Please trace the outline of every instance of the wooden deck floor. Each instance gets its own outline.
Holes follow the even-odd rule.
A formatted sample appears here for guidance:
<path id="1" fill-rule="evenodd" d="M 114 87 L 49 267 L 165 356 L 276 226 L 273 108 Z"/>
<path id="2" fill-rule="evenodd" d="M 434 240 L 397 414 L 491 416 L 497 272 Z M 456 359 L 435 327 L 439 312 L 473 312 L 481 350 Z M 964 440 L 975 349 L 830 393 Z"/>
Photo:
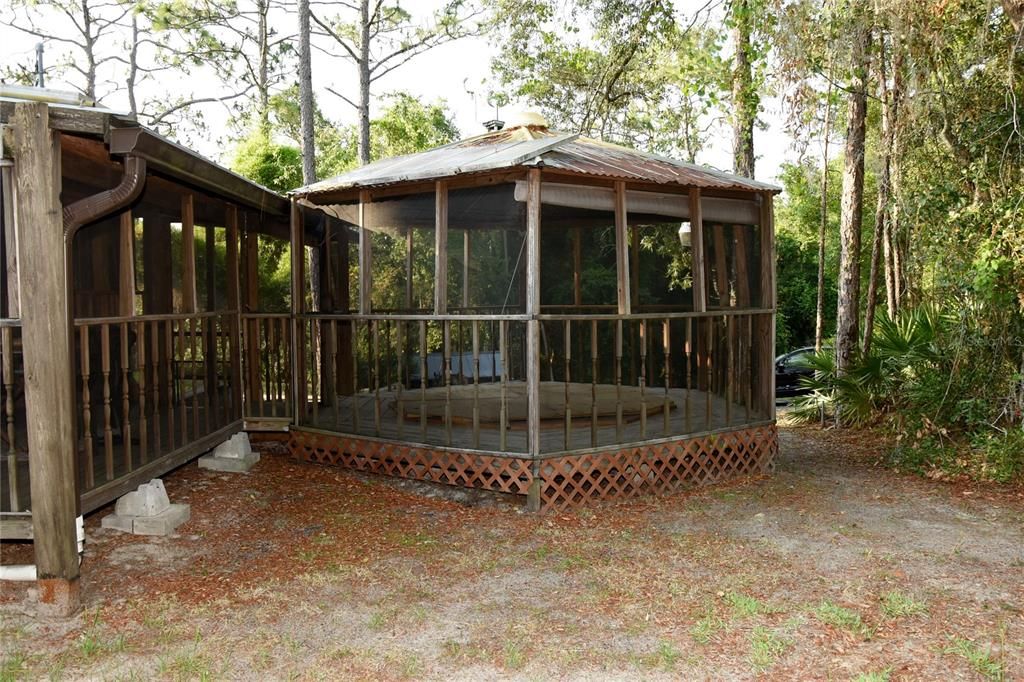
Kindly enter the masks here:
<path id="1" fill-rule="evenodd" d="M 443 400 L 443 388 L 429 389 L 427 399 L 422 400 L 419 390 L 391 391 L 380 391 L 379 396 L 365 392 L 352 396 L 339 396 L 333 406 L 308 407 L 300 425 L 343 433 L 369 436 L 393 440 L 498 452 L 527 453 L 527 434 L 525 426 L 525 396 L 521 382 L 508 383 L 509 423 L 503 444 L 499 423 L 483 416 L 499 414 L 499 385 L 482 386 L 479 429 L 474 429 L 472 418 L 472 396 L 462 389 L 451 401 L 452 425 L 446 426 L 444 417 L 419 418 L 421 409 L 428 415 L 438 414 L 437 400 Z M 623 418 L 618 426 L 614 385 L 598 386 L 598 420 L 591 420 L 590 385 L 575 384 L 571 390 L 572 420 L 568 435 L 564 415 L 564 384 L 545 382 L 541 393 L 547 404 L 542 407 L 542 414 L 558 416 L 542 420 L 540 451 L 550 453 L 675 437 L 764 421 L 770 417 L 734 401 L 731 405 L 722 397 L 694 389 L 670 389 L 666 421 L 664 389 L 650 389 L 645 397 L 648 418 L 642 419 L 639 399 L 632 404 L 623 399 Z"/>

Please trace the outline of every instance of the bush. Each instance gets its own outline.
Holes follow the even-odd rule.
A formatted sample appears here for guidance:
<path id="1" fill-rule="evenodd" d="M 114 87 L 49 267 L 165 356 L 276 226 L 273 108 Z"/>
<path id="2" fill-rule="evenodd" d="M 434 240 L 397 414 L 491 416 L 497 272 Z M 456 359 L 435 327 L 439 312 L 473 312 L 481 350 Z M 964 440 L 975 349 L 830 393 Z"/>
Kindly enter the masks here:
<path id="1" fill-rule="evenodd" d="M 985 316 L 984 312 L 960 305 L 955 314 L 928 305 L 907 311 L 893 319 L 884 316 L 876 322 L 871 353 L 857 356 L 844 375 L 838 375 L 831 352 L 817 354 L 808 361 L 816 374 L 804 384 L 813 391 L 794 402 L 794 418 L 815 421 L 823 411 L 847 425 L 881 424 L 894 432 L 896 443 L 889 460 L 896 466 L 923 473 L 967 474 L 980 479 L 1007 482 L 1024 475 L 1024 431 L 1020 406 L 1024 389 L 1020 366 L 1024 342 L 1018 331 L 1020 315 Z"/>

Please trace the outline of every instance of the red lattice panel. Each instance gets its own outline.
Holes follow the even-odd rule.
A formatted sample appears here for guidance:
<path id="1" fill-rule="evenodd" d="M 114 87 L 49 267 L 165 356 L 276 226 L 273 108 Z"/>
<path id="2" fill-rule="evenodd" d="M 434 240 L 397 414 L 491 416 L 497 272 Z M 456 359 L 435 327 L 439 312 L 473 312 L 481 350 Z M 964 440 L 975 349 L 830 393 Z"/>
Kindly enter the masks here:
<path id="1" fill-rule="evenodd" d="M 308 462 L 336 465 L 366 472 L 525 496 L 533 479 L 529 460 L 514 457 L 492 456 L 453 450 L 447 450 L 299 430 L 292 430 L 289 447 L 293 457 Z"/>
<path id="2" fill-rule="evenodd" d="M 541 511 L 558 510 L 580 506 L 597 499 L 624 499 L 643 494 L 664 494 L 687 486 L 704 485 L 747 474 L 771 472 L 777 448 L 777 431 L 774 424 L 696 438 L 550 459 L 543 462 L 541 469 Z"/>

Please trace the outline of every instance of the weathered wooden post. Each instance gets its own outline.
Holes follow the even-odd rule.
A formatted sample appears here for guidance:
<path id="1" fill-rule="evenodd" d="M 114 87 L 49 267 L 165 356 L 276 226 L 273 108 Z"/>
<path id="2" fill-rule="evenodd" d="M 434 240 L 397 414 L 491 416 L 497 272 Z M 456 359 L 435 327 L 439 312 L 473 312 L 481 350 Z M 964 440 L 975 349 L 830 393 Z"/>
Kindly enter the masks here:
<path id="1" fill-rule="evenodd" d="M 527 365 L 527 417 L 528 451 L 533 460 L 533 483 L 528 491 L 527 510 L 539 512 L 542 481 L 541 477 L 540 448 L 540 336 L 538 316 L 540 312 L 540 228 L 541 200 L 541 170 L 530 169 L 528 179 L 526 242 L 526 292 L 525 311 L 529 318 L 526 323 L 527 345 L 526 353 Z"/>
<path id="2" fill-rule="evenodd" d="M 18 224 L 32 227 L 21 231 L 19 244 L 22 284 L 22 325 L 27 413 L 27 422 L 34 544 L 41 606 L 51 615 L 70 616 L 80 608 L 76 523 L 79 502 L 74 435 L 74 411 L 71 380 L 73 372 L 70 354 L 70 324 L 64 261 L 64 239 L 61 201 L 60 136 L 50 129 L 46 103 L 18 103 L 13 116 L 13 147 L 18 204 L 16 209 Z"/>

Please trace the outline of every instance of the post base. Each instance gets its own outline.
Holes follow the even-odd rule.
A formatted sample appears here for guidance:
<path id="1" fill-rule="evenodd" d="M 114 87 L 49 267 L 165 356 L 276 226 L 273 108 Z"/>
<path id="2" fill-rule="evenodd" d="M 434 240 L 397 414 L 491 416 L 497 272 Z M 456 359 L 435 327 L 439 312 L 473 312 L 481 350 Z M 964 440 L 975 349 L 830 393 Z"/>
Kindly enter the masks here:
<path id="1" fill-rule="evenodd" d="M 37 612 L 40 617 L 47 618 L 68 618 L 78 613 L 81 608 L 80 589 L 80 582 L 78 578 L 72 579 L 39 579 L 37 583 L 38 595 Z"/>

